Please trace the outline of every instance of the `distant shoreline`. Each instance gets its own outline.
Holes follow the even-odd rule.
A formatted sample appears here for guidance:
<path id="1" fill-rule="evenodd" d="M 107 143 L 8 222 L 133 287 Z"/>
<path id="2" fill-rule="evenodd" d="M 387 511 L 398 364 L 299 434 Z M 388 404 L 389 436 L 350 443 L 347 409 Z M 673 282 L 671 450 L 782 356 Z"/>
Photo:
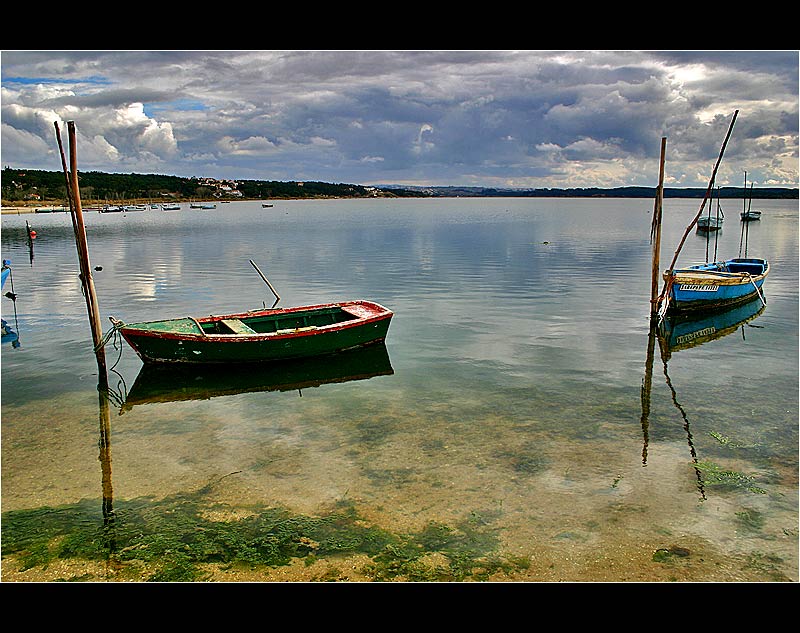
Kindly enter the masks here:
<path id="1" fill-rule="evenodd" d="M 590 200 L 607 199 L 641 199 L 652 200 L 653 196 L 643 195 L 614 195 L 612 190 L 608 190 L 606 195 L 572 195 L 556 194 L 551 196 L 541 195 L 487 195 L 458 193 L 430 195 L 425 196 L 402 198 L 406 199 L 454 199 L 458 198 L 489 199 L 516 198 L 543 199 L 585 199 Z M 56 210 L 49 210 L 54 207 L 59 208 L 65 206 L 56 201 L 33 204 L 1 206 L 0 211 L 1 215 L 10 215 L 33 214 L 39 209 L 49 209 L 38 213 L 69 213 L 68 207 L 64 211 Z M 754 196 L 753 200 L 798 200 L 797 190 L 793 190 L 794 195 L 758 197 Z M 669 191 L 665 188 L 665 199 L 698 199 L 698 195 L 678 195 L 673 190 L 672 195 L 666 195 Z M 258 202 L 263 203 L 265 199 L 241 199 L 237 200 L 226 200 L 223 202 Z M 83 212 L 99 212 L 99 208 L 93 204 L 82 207 Z M 300 200 L 328 200 L 332 197 L 320 197 L 318 198 L 296 198 Z M 273 203 L 293 198 L 286 198 L 282 199 L 272 198 L 268 202 Z M 355 196 L 353 200 L 363 200 L 363 197 Z M 177 204 L 191 204 L 188 200 Z M 335 197 L 335 199 L 348 199 L 345 197 Z M 224 201 L 216 200 L 212 202 L 222 202 Z"/>

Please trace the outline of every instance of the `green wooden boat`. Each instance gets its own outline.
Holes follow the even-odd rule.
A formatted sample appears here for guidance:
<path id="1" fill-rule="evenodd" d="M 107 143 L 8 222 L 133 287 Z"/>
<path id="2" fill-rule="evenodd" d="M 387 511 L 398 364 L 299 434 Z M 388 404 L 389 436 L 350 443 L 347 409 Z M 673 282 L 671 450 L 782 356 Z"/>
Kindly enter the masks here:
<path id="1" fill-rule="evenodd" d="M 201 317 L 183 317 L 157 321 L 126 323 L 110 317 L 115 328 L 145 363 L 254 363 L 324 355 L 360 347 L 385 340 L 393 312 L 377 303 L 361 300 L 307 306 L 253 310 L 242 313 Z"/>

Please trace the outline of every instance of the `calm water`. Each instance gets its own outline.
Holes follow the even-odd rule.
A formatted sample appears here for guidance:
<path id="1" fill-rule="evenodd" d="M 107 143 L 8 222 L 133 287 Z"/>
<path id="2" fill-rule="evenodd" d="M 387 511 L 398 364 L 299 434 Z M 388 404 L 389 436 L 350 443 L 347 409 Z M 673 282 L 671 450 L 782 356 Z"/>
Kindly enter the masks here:
<path id="1" fill-rule="evenodd" d="M 2 454 L 3 580 L 81 578 L 80 557 L 69 570 L 49 576 L 43 564 L 26 571 L 6 543 L 26 542 L 26 516 L 41 510 L 100 526 L 113 503 L 119 530 L 147 505 L 153 526 L 170 514 L 164 500 L 193 498 L 199 521 L 238 521 L 265 508 L 283 508 L 290 516 L 320 517 L 347 506 L 364 525 L 399 535 L 429 534 L 433 525 L 459 538 L 462 575 L 454 574 L 454 548 L 426 539 L 413 564 L 440 570 L 436 579 L 668 581 L 798 581 L 798 201 L 759 201 L 763 220 L 749 225 L 747 254 L 769 258 L 772 268 L 764 287 L 768 306 L 754 319 L 718 338 L 662 355 L 657 340 L 649 349 L 650 242 L 651 200 L 505 199 L 278 201 L 270 210 L 246 201 L 219 205 L 216 210 L 148 211 L 123 214 L 84 213 L 104 331 L 110 315 L 128 321 L 229 312 L 273 305 L 274 296 L 247 260 L 254 259 L 280 295 L 280 306 L 362 298 L 379 302 L 395 311 L 385 347 L 336 361 L 240 372 L 148 374 L 128 345 L 113 339 L 105 346 L 113 395 L 106 438 L 98 408 L 97 372 L 69 214 L 2 215 L 2 258 L 12 260 L 15 302 L 2 298 L 2 317 L 19 332 L 19 346 L 2 345 Z M 313 545 L 317 564 L 247 571 L 215 570 L 213 580 L 375 579 L 373 552 L 353 563 Z M 717 244 L 694 232 L 687 237 L 678 265 L 734 256 L 740 251 L 739 206 L 731 201 Z M 698 200 L 666 200 L 661 268 L 667 267 L 687 225 L 700 206 Z M 87 565 L 83 580 L 119 580 L 119 569 Z M 25 238 L 25 221 L 38 232 L 32 256 Z M 62 538 L 87 539 L 77 528 L 63 527 Z M 488 576 L 477 573 L 489 561 L 505 563 Z"/>

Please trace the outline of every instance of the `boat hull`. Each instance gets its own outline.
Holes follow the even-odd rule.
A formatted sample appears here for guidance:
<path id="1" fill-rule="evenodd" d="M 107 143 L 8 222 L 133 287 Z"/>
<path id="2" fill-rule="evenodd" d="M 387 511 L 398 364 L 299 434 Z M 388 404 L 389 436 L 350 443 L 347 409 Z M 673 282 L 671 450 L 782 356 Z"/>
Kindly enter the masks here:
<path id="1" fill-rule="evenodd" d="M 751 258 L 737 258 L 721 262 L 693 266 L 688 268 L 666 272 L 664 276 L 668 282 L 672 277 L 672 283 L 669 295 L 668 313 L 687 313 L 723 309 L 747 302 L 761 295 L 761 288 L 770 269 L 767 260 Z"/>
<path id="2" fill-rule="evenodd" d="M 186 363 L 209 364 L 270 362 L 330 354 L 367 345 L 385 340 L 393 313 L 380 305 L 365 300 L 294 308 L 251 311 L 243 313 L 194 319 L 190 317 L 142 323 L 116 325 L 123 337 L 145 363 Z M 234 326 L 241 331 L 237 333 L 229 328 Z"/>
<path id="3" fill-rule="evenodd" d="M 698 220 L 697 227 L 698 231 L 704 231 L 708 232 L 717 231 L 722 228 L 722 219 L 714 217 L 703 217 Z"/>

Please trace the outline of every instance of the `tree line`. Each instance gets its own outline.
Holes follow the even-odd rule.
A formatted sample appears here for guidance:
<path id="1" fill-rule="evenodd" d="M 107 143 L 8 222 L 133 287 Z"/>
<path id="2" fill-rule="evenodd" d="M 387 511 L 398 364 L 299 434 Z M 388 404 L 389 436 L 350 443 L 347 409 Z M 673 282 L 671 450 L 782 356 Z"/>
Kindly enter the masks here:
<path id="1" fill-rule="evenodd" d="M 78 178 L 82 202 L 149 199 L 154 200 L 176 200 L 222 198 L 266 199 L 273 198 L 309 198 L 330 197 L 419 196 L 422 194 L 399 189 L 378 189 L 351 184 L 337 184 L 312 181 L 296 182 L 236 180 L 233 189 L 223 189 L 216 185 L 233 182 L 152 174 L 127 174 L 78 171 Z M 66 186 L 63 172 L 12 168 L 4 167 L 2 171 L 2 203 L 16 203 L 31 200 L 66 200 Z"/>

